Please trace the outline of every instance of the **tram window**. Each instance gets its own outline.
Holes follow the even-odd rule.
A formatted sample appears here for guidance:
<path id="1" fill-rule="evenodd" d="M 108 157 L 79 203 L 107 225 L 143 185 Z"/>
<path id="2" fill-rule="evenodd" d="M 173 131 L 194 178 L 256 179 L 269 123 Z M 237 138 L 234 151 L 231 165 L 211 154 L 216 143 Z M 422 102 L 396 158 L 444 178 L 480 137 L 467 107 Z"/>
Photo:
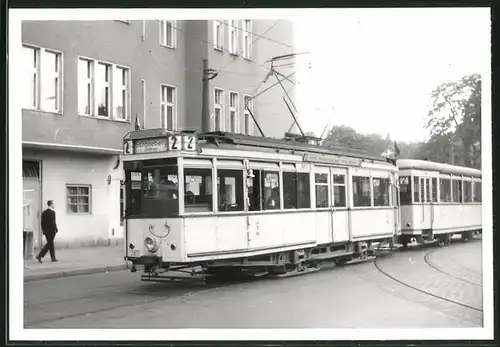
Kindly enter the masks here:
<path id="1" fill-rule="evenodd" d="M 346 194 L 345 175 L 341 174 L 334 174 L 333 177 L 334 199 L 334 206 L 337 207 L 346 207 Z"/>
<path id="2" fill-rule="evenodd" d="M 410 205 L 412 202 L 412 200 L 410 178 L 409 176 L 403 176 L 399 177 L 400 200 L 400 204 L 403 205 Z"/>
<path id="3" fill-rule="evenodd" d="M 252 170 L 251 173 L 253 176 L 248 177 L 247 182 L 248 193 L 249 209 L 251 211 L 258 211 L 262 210 L 261 202 L 261 196 L 262 191 L 260 182 L 261 182 L 262 171 L 258 170 Z"/>
<path id="4" fill-rule="evenodd" d="M 440 180 L 440 202 L 451 202 L 451 184 L 450 179 L 446 179 L 442 178 Z"/>
<path id="5" fill-rule="evenodd" d="M 461 203 L 462 201 L 462 181 L 460 180 L 452 180 L 452 184 L 453 194 L 452 193 L 453 202 L 457 203 Z"/>
<path id="6" fill-rule="evenodd" d="M 371 206 L 371 199 L 370 178 L 368 177 L 354 176 L 352 177 L 353 185 L 353 206 L 358 207 Z"/>
<path id="7" fill-rule="evenodd" d="M 166 217 L 178 215 L 178 179 L 176 166 L 167 166 L 160 168 L 149 168 L 142 170 L 126 171 L 127 207 L 127 215 L 131 216 L 154 217 Z"/>
<path id="8" fill-rule="evenodd" d="M 207 212 L 212 211 L 212 169 L 206 169 L 184 168 L 184 200 L 185 212 Z"/>
<path id="9" fill-rule="evenodd" d="M 464 195 L 464 202 L 469 203 L 467 202 L 472 202 L 472 182 L 470 181 L 463 181 Z"/>
<path id="10" fill-rule="evenodd" d="M 389 206 L 389 179 L 383 178 L 373 178 L 374 203 L 374 206 Z"/>
<path id="11" fill-rule="evenodd" d="M 329 205 L 328 182 L 328 175 L 326 174 L 316 173 L 315 176 L 315 182 L 316 204 L 316 208 L 328 207 Z"/>
<path id="12" fill-rule="evenodd" d="M 297 209 L 297 178 L 295 172 L 283 172 L 283 182 L 284 204 L 284 209 Z"/>
<path id="13" fill-rule="evenodd" d="M 279 182 L 279 172 L 274 172 L 264 171 L 264 177 L 263 196 L 264 200 L 263 201 L 263 205 L 265 210 L 269 210 L 280 209 L 280 205 Z"/>
<path id="14" fill-rule="evenodd" d="M 297 200 L 298 208 L 310 208 L 310 174 L 308 173 L 297 173 Z"/>
<path id="15" fill-rule="evenodd" d="M 482 183 L 480 182 L 474 182 L 474 202 L 481 202 L 482 200 Z"/>
<path id="16" fill-rule="evenodd" d="M 418 203 L 421 201 L 420 198 L 420 181 L 419 177 L 413 177 L 413 201 L 414 203 Z"/>
<path id="17" fill-rule="evenodd" d="M 430 182 L 429 178 L 424 178 L 426 179 L 423 179 L 425 195 L 422 192 L 422 200 L 425 202 L 429 202 L 431 201 L 430 190 Z M 424 199 L 425 197 L 425 201 Z"/>
<path id="18" fill-rule="evenodd" d="M 243 171 L 239 170 L 217 170 L 218 190 L 218 211 L 244 211 L 243 186 Z"/>
<path id="19" fill-rule="evenodd" d="M 437 178 L 431 178 L 432 188 L 432 197 L 431 201 L 433 202 L 437 202 L 437 196 L 438 198 L 437 189 Z"/>

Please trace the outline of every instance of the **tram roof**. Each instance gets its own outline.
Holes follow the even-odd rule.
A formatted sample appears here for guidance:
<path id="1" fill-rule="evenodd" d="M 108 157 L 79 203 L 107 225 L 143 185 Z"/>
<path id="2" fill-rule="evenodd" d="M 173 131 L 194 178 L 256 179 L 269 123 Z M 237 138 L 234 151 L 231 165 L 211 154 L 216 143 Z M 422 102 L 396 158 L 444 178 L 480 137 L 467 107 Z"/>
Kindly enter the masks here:
<path id="1" fill-rule="evenodd" d="M 326 147 L 316 144 L 310 144 L 305 142 L 309 140 L 319 140 L 321 139 L 309 136 L 293 136 L 282 139 L 221 132 L 196 133 L 193 131 L 186 131 L 173 133 L 164 129 L 147 129 L 143 130 L 133 131 L 127 134 L 124 139 L 135 139 L 158 138 L 175 134 L 194 135 L 198 138 L 198 145 L 201 147 L 213 147 L 214 145 L 218 148 L 239 148 L 247 150 L 250 148 L 273 151 L 283 151 L 312 153 L 326 155 L 343 156 L 374 161 L 385 162 L 395 165 L 393 160 L 380 156 L 373 156 L 363 151 L 348 148 L 330 147 Z"/>
<path id="2" fill-rule="evenodd" d="M 466 167 L 456 166 L 448 164 L 432 162 L 430 161 L 410 159 L 397 159 L 397 165 L 399 169 L 412 169 L 433 171 L 437 171 L 443 173 L 447 173 L 452 174 L 469 176 L 476 177 L 481 177 L 482 175 L 481 171 L 476 169 Z"/>

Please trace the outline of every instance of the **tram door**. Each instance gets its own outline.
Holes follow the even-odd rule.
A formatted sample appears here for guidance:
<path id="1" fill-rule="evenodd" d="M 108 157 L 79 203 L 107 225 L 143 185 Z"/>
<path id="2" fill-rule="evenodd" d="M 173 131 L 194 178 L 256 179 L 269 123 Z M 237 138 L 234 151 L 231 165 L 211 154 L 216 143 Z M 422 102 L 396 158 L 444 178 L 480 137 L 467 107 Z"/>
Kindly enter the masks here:
<path id="1" fill-rule="evenodd" d="M 332 198 L 330 202 L 331 216 L 330 222 L 333 242 L 340 242 L 349 240 L 349 221 L 347 206 L 347 169 L 343 168 L 330 168 L 330 179 L 332 192 L 331 195 Z"/>
<path id="2" fill-rule="evenodd" d="M 420 219 L 420 223 L 423 235 L 428 232 L 432 229 L 432 217 L 433 211 L 432 212 L 433 205 L 432 207 L 431 192 L 431 177 L 420 177 L 420 190 L 421 204 Z"/>
<path id="3" fill-rule="evenodd" d="M 399 193 L 398 176 L 396 173 L 392 173 L 391 176 L 392 183 L 391 186 L 391 191 L 392 205 L 394 213 L 394 233 L 396 234 L 400 234 L 401 229 L 400 206 Z"/>

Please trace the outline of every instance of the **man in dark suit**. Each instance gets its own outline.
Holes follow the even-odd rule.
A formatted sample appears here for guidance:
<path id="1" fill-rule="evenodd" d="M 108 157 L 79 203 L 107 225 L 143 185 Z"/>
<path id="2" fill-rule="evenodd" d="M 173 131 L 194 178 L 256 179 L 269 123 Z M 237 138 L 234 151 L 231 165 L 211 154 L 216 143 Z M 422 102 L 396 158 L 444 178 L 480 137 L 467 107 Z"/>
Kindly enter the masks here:
<path id="1" fill-rule="evenodd" d="M 47 242 L 36 258 L 42 264 L 42 258 L 50 251 L 51 258 L 53 262 L 58 261 L 55 257 L 54 240 L 55 236 L 58 231 L 56 223 L 56 216 L 54 208 L 54 203 L 51 199 L 47 202 L 48 208 L 41 214 L 41 224 L 42 230 Z"/>

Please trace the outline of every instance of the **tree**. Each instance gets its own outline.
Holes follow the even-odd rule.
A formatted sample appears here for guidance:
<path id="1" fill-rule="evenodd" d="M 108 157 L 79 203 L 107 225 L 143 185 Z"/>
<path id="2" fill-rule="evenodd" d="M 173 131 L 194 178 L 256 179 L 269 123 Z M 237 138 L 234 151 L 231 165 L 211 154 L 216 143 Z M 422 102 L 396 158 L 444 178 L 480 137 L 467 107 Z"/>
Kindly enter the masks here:
<path id="1" fill-rule="evenodd" d="M 480 164 L 480 159 L 481 117 L 481 77 L 478 73 L 463 77 L 461 80 L 443 83 L 434 90 L 431 95 L 433 103 L 428 115 L 428 121 L 426 126 L 430 134 L 430 139 L 427 146 L 438 145 L 443 149 L 443 142 L 446 138 L 449 144 L 448 151 L 450 154 L 448 161 L 452 164 L 463 165 L 470 167 L 478 167 Z M 454 151 L 458 145 L 456 159 Z"/>

